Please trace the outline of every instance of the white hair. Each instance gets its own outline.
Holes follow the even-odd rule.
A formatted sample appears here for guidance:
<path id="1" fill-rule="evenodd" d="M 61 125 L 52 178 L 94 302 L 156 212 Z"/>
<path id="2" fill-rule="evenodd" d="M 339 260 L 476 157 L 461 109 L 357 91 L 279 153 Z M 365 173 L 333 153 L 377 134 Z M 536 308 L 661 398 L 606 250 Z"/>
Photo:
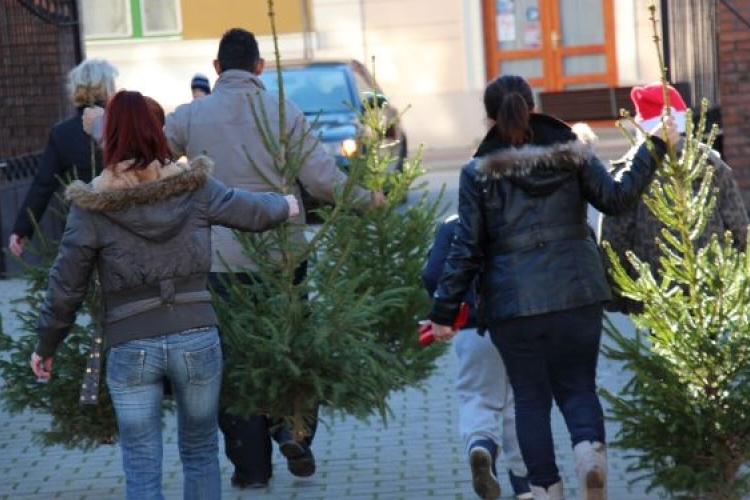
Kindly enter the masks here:
<path id="1" fill-rule="evenodd" d="M 85 106 L 94 104 L 96 102 L 103 102 L 116 92 L 115 79 L 119 73 L 116 67 L 107 61 L 102 59 L 87 59 L 70 71 L 69 76 L 69 90 L 71 99 L 76 106 Z"/>

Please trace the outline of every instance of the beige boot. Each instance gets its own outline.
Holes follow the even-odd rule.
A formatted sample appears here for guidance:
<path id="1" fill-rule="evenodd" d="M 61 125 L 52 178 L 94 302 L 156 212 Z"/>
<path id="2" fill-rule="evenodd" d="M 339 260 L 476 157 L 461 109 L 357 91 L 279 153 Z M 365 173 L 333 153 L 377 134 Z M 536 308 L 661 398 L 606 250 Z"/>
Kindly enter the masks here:
<path id="1" fill-rule="evenodd" d="M 575 445 L 574 450 L 576 461 L 576 469 L 579 481 L 580 500 L 607 500 L 606 483 L 607 468 L 606 465 L 606 444 L 599 442 L 584 441 Z"/>
<path id="2" fill-rule="evenodd" d="M 558 482 L 546 488 L 531 485 L 530 488 L 533 495 L 533 500 L 565 500 L 564 495 L 562 482 L 558 480 Z"/>

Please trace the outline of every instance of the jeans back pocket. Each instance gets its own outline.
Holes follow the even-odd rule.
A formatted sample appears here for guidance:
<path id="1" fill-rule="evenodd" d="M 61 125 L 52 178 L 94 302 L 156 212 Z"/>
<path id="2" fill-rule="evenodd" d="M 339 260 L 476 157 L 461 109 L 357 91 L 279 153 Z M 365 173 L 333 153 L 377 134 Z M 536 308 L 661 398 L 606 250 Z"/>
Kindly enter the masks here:
<path id="1" fill-rule="evenodd" d="M 197 385 L 204 385 L 209 383 L 221 376 L 222 368 L 222 356 L 221 345 L 219 341 L 205 348 L 194 351 L 186 351 L 184 355 L 186 363 L 189 383 Z"/>
<path id="2" fill-rule="evenodd" d="M 107 356 L 107 382 L 109 387 L 116 388 L 122 388 L 136 386 L 142 384 L 145 365 L 146 351 L 142 349 L 124 348 L 112 347 Z"/>

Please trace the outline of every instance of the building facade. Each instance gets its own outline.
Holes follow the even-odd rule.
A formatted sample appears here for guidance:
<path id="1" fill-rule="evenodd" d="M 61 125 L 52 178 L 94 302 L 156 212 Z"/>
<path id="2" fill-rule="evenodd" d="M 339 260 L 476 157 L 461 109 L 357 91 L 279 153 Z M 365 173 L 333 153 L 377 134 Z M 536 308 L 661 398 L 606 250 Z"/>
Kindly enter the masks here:
<path id="1" fill-rule="evenodd" d="M 516 72 L 529 78 L 537 91 L 627 86 L 652 81 L 660 76 L 649 20 L 648 0 L 275 0 L 282 58 L 359 59 L 372 67 L 379 82 L 397 106 L 410 106 L 404 117 L 411 145 L 422 143 L 428 148 L 469 148 L 482 137 L 485 126 L 481 97 L 486 81 L 501 72 Z M 161 102 L 168 111 L 190 98 L 189 81 L 196 71 L 215 77 L 212 64 L 221 34 L 229 27 L 239 26 L 258 33 L 263 56 L 274 57 L 266 1 L 217 0 L 209 4 L 200 0 L 120 0 L 105 3 L 97 0 L 81 1 L 87 56 L 107 58 L 119 67 L 121 87 L 137 89 Z"/>
<path id="2" fill-rule="evenodd" d="M 723 154 L 728 163 L 732 166 L 734 174 L 743 193 L 746 206 L 750 208 L 750 1 L 719 2 L 717 9 L 718 25 L 718 76 L 722 115 L 723 141 Z"/>

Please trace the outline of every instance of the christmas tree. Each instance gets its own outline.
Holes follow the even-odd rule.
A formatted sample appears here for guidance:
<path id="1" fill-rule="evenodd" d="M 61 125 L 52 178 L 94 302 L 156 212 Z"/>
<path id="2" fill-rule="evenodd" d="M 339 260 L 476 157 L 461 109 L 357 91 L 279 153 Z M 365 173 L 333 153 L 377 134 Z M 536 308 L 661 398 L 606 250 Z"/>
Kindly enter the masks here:
<path id="1" fill-rule="evenodd" d="M 3 386 L 0 395 L 4 408 L 12 414 L 19 414 L 25 411 L 36 411 L 51 416 L 49 428 L 34 432 L 33 438 L 36 443 L 43 446 L 61 445 L 68 448 L 88 449 L 104 444 L 112 444 L 117 438 L 118 433 L 114 410 L 105 384 L 101 384 L 93 391 L 96 396 L 96 404 L 81 404 L 82 381 L 90 359 L 95 352 L 93 334 L 96 328 L 90 318 L 95 318 L 98 302 L 95 287 L 91 286 L 84 304 L 79 313 L 79 319 L 64 343 L 60 347 L 54 358 L 52 378 L 45 384 L 38 382 L 31 371 L 29 361 L 37 343 L 36 326 L 39 309 L 43 303 L 47 286 L 49 270 L 56 255 L 59 242 L 46 237 L 37 227 L 34 245 L 26 249 L 40 257 L 40 265 L 27 265 L 23 276 L 27 284 L 25 296 L 15 311 L 23 331 L 14 335 L 0 331 L 0 348 L 8 357 L 0 358 L 0 376 Z M 58 217 L 66 217 L 66 212 L 50 214 Z"/>
<path id="2" fill-rule="evenodd" d="M 433 233 L 440 199 L 429 202 L 425 186 L 413 186 L 423 172 L 418 157 L 393 171 L 394 160 L 380 147 L 391 124 L 385 117 L 380 100 L 365 98 L 358 141 L 360 154 L 350 158 L 347 183 L 337 189 L 335 206 L 318 209 L 321 225 L 309 231 L 304 244 L 294 237 L 295 228 L 289 225 L 258 235 L 236 233 L 247 254 L 258 267 L 246 271 L 255 278 L 249 285 L 231 281 L 231 306 L 217 300 L 226 358 L 224 401 L 231 411 L 242 416 L 260 413 L 292 421 L 297 435 L 303 436 L 319 404 L 333 414 L 348 414 L 363 418 L 375 413 L 387 418 L 387 394 L 427 377 L 444 346 L 422 350 L 417 343 L 417 320 L 426 314 L 428 298 L 419 277 Z M 249 101 L 258 125 L 264 132 L 267 147 L 285 180 L 279 191 L 290 192 L 312 146 L 306 134 L 274 128 L 267 120 L 267 113 Z M 356 186 L 388 192 L 386 204 L 367 211 L 356 195 Z M 284 123 L 284 83 L 280 84 L 280 123 Z M 401 203 L 410 192 L 420 200 L 407 208 Z M 272 28 L 275 34 L 273 1 L 268 1 Z M 301 280 L 297 270 L 307 262 L 307 275 Z M 276 46 L 278 78 L 282 82 L 281 66 Z"/>
<path id="3" fill-rule="evenodd" d="M 635 473 L 631 480 L 648 479 L 651 488 L 660 488 L 679 498 L 722 500 L 740 499 L 750 490 L 746 462 L 750 448 L 750 413 L 747 408 L 750 392 L 750 268 L 748 255 L 733 248 L 731 234 L 714 235 L 706 245 L 697 244 L 717 201 L 708 156 L 711 150 L 700 144 L 700 133 L 695 132 L 688 112 L 686 137 L 680 156 L 672 147 L 661 167 L 660 180 L 653 183 L 644 201 L 664 226 L 658 244 L 662 255 L 658 273 L 630 251 L 626 259 L 634 271 L 629 272 L 610 247 L 603 243 L 612 265 L 612 276 L 620 295 L 643 303 L 643 313 L 631 316 L 636 326 L 635 336 L 624 335 L 609 324 L 608 331 L 615 344 L 605 349 L 606 356 L 621 362 L 633 375 L 619 394 L 604 391 L 604 395 L 611 405 L 610 414 L 621 426 L 613 445 L 633 451 L 635 461 L 628 471 Z M 704 100 L 698 132 L 704 130 L 707 104 Z M 656 34 L 655 7 L 651 5 L 651 18 Z M 712 145 L 716 132 L 715 128 L 706 143 Z"/>

